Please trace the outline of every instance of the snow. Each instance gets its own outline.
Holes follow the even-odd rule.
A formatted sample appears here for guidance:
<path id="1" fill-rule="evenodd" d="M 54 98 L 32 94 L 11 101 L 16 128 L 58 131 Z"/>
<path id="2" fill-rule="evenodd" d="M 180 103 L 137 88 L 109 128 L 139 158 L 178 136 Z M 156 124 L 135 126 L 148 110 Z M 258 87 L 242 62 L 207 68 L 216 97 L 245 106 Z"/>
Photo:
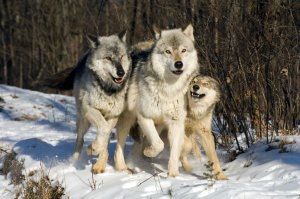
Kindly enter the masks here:
<path id="1" fill-rule="evenodd" d="M 166 150 L 156 158 L 152 159 L 143 157 L 141 153 L 141 148 L 129 138 L 126 147 L 126 157 L 128 165 L 134 170 L 134 174 L 115 171 L 113 167 L 113 157 L 116 141 L 112 138 L 109 147 L 109 162 L 105 173 L 92 176 L 91 167 L 98 157 L 89 157 L 84 153 L 85 149 L 95 137 L 96 133 L 95 128 L 91 128 L 85 137 L 84 147 L 80 160 L 75 163 L 72 159 L 72 155 L 76 137 L 74 132 L 76 115 L 74 98 L 60 95 L 46 94 L 4 85 L 0 85 L 0 95 L 6 103 L 0 103 L 0 147 L 7 149 L 13 148 L 18 154 L 17 159 L 25 159 L 25 173 L 43 167 L 49 174 L 51 178 L 60 181 L 65 187 L 66 198 L 85 198 L 89 199 L 96 198 L 180 198 L 214 198 L 218 199 L 233 198 L 249 199 L 254 198 L 300 198 L 300 136 L 292 136 L 282 137 L 278 139 L 295 142 L 287 146 L 289 153 L 279 153 L 280 149 L 266 150 L 269 146 L 263 141 L 257 142 L 243 154 L 239 155 L 233 162 L 225 163 L 226 155 L 222 151 L 218 151 L 222 166 L 229 180 L 225 181 L 217 181 L 210 186 L 210 181 L 202 177 L 206 169 L 204 165 L 208 162 L 204 153 L 200 159 L 190 156 L 190 160 L 194 168 L 191 174 L 185 172 L 180 168 L 180 176 L 173 178 L 167 177 L 168 150 Z M 10 183 L 10 179 L 0 174 L 0 194 L 2 199 L 14 198 L 15 188 Z M 0 158 L 0 169 L 3 165 L 3 158 Z M 94 182 L 95 188 L 91 189 L 90 182 Z"/>

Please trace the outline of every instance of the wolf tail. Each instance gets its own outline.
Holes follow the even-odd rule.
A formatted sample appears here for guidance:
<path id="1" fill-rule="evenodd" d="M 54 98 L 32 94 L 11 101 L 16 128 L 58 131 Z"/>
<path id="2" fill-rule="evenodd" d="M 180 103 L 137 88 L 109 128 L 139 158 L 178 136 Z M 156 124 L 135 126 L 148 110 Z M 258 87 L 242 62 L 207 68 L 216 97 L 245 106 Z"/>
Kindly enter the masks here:
<path id="1" fill-rule="evenodd" d="M 51 76 L 44 79 L 39 82 L 39 86 L 46 87 L 53 89 L 64 90 L 72 90 L 73 88 L 74 82 L 76 75 L 78 75 L 82 74 L 84 68 L 87 60 L 88 54 L 89 53 L 85 53 L 84 55 L 74 67 L 70 67 L 63 70 Z"/>
<path id="2" fill-rule="evenodd" d="M 65 69 L 53 75 L 42 80 L 39 83 L 40 86 L 47 87 L 52 89 L 65 90 L 69 90 L 73 89 L 73 83 L 75 78 L 76 68 L 77 67 L 71 67 L 66 69 Z"/>

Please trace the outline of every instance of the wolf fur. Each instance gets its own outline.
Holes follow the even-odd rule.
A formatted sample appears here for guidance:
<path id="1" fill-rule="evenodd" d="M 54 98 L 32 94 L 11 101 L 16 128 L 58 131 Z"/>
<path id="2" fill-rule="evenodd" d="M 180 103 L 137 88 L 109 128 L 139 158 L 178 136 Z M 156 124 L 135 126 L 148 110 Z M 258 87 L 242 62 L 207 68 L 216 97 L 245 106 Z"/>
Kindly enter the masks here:
<path id="1" fill-rule="evenodd" d="M 127 98 L 127 110 L 122 114 L 116 127 L 117 131 L 118 141 L 115 156 L 115 163 L 116 169 L 123 170 L 127 168 L 124 159 L 124 146 L 125 140 L 131 128 L 136 121 L 150 144 L 143 151 L 144 155 L 150 157 L 155 157 L 163 150 L 164 144 L 159 135 L 159 131 L 167 127 L 168 131 L 168 136 L 170 143 L 170 156 L 168 166 L 169 176 L 175 176 L 179 175 L 178 166 L 180 153 L 184 135 L 184 125 L 186 114 L 186 102 L 185 95 L 190 81 L 193 75 L 199 70 L 199 66 L 197 58 L 197 52 L 194 46 L 193 26 L 189 25 L 184 30 L 178 29 L 156 31 L 156 40 L 147 59 L 137 62 L 132 78 L 130 81 Z"/>
<path id="2" fill-rule="evenodd" d="M 210 161 L 213 162 L 213 170 L 217 175 L 218 172 L 217 179 L 223 180 L 227 179 L 222 170 L 216 153 L 215 146 L 214 138 L 211 130 L 213 113 L 215 105 L 220 99 L 220 95 L 219 86 L 218 82 L 214 79 L 208 76 L 203 76 L 199 75 L 194 78 L 191 82 L 187 93 L 188 109 L 188 113 L 185 122 L 185 130 L 186 136 L 191 139 L 186 138 L 184 144 L 180 159 L 183 167 L 187 171 L 191 171 L 192 168 L 187 158 L 187 154 L 191 151 L 192 145 L 196 143 L 194 134 L 196 134 L 200 137 L 201 143 Z M 190 140 L 194 141 L 191 144 Z"/>
<path id="3" fill-rule="evenodd" d="M 67 69 L 61 73 L 69 75 L 65 78 L 59 78 L 60 82 L 56 83 L 57 87 L 65 89 L 73 87 L 73 95 L 75 96 L 77 113 L 76 130 L 77 136 L 74 154 L 73 155 L 74 159 L 78 159 L 83 145 L 85 134 L 92 124 L 97 128 L 98 133 L 96 138 L 93 142 L 87 149 L 87 154 L 99 154 L 99 158 L 92 168 L 93 173 L 104 172 L 108 156 L 107 148 L 109 136 L 125 106 L 125 98 L 128 86 L 128 81 L 131 71 L 131 62 L 126 45 L 126 33 L 125 32 L 115 35 L 96 37 L 88 37 L 90 49 L 73 69 Z"/>

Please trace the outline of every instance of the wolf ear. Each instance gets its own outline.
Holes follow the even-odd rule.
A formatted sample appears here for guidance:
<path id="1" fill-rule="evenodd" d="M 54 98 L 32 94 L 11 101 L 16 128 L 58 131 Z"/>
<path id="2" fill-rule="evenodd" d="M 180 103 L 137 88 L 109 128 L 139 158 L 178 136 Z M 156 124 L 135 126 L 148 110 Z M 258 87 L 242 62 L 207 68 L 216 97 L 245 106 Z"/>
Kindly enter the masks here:
<path id="1" fill-rule="evenodd" d="M 100 43 L 98 37 L 91 35 L 86 35 L 89 45 L 90 48 L 95 48 L 100 45 Z"/>
<path id="2" fill-rule="evenodd" d="M 161 34 L 161 32 L 160 28 L 159 28 L 155 25 L 152 26 L 152 27 L 154 35 L 155 35 L 155 38 L 156 40 L 160 38 Z"/>
<path id="3" fill-rule="evenodd" d="M 126 43 L 127 39 L 127 30 L 125 30 L 121 32 L 118 34 L 118 36 L 122 42 Z"/>
<path id="4" fill-rule="evenodd" d="M 187 36 L 193 41 L 194 41 L 193 27 L 192 24 L 189 24 L 183 31 L 183 33 Z"/>

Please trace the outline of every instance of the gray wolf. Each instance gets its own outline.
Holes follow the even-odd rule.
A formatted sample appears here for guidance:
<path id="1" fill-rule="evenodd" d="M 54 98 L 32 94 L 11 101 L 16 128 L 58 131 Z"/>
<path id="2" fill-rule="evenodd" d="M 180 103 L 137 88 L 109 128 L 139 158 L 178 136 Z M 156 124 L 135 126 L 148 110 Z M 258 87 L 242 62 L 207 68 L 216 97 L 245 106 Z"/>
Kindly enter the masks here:
<path id="1" fill-rule="evenodd" d="M 196 50 L 194 44 L 193 25 L 188 25 L 184 30 L 178 29 L 164 30 L 154 29 L 155 35 L 155 40 L 148 57 L 135 62 L 134 71 L 129 83 L 126 111 L 122 113 L 116 126 L 117 132 L 118 142 L 115 155 L 115 165 L 118 170 L 125 170 L 127 167 L 124 160 L 124 144 L 131 127 L 137 122 L 149 144 L 143 151 L 144 155 L 148 157 L 155 157 L 164 149 L 164 143 L 159 136 L 159 132 L 163 129 L 168 129 L 168 137 L 170 144 L 170 154 L 168 166 L 168 176 L 179 176 L 178 166 L 184 135 L 184 125 L 187 112 L 185 95 L 188 89 L 188 86 L 194 74 L 198 72 L 199 68 Z"/>
<path id="2" fill-rule="evenodd" d="M 107 147 L 111 131 L 115 126 L 121 113 L 122 113 L 125 107 L 125 99 L 128 86 L 128 81 L 131 71 L 131 60 L 126 45 L 126 33 L 124 32 L 118 35 L 114 35 L 97 37 L 88 37 L 90 49 L 83 57 L 73 69 L 67 69 L 60 73 L 63 75 L 58 76 L 60 80 L 53 87 L 58 87 L 62 89 L 73 88 L 73 95 L 75 96 L 77 113 L 76 130 L 77 136 L 74 154 L 73 155 L 74 159 L 78 159 L 83 145 L 85 134 L 91 125 L 96 126 L 98 134 L 96 138 L 91 145 L 88 146 L 87 153 L 95 155 L 99 154 L 99 158 L 92 168 L 92 173 L 97 173 L 104 172 L 108 156 Z M 68 76 L 63 78 L 60 76 Z"/>
<path id="3" fill-rule="evenodd" d="M 183 148 L 180 159 L 183 167 L 185 170 L 189 171 L 191 170 L 191 166 L 187 159 L 187 155 L 192 149 L 191 145 L 196 144 L 196 142 L 189 142 L 189 138 L 193 141 L 195 138 L 194 134 L 196 134 L 200 137 L 201 143 L 210 161 L 213 162 L 213 170 L 217 174 L 217 179 L 223 180 L 227 179 L 222 170 L 220 166 L 219 160 L 216 153 L 215 146 L 214 138 L 211 131 L 213 112 L 216 104 L 220 99 L 220 95 L 219 86 L 218 82 L 214 79 L 208 76 L 204 76 L 198 75 L 191 82 L 187 93 L 188 111 L 187 116 L 185 122 L 185 131 L 187 138 L 185 140 Z"/>

